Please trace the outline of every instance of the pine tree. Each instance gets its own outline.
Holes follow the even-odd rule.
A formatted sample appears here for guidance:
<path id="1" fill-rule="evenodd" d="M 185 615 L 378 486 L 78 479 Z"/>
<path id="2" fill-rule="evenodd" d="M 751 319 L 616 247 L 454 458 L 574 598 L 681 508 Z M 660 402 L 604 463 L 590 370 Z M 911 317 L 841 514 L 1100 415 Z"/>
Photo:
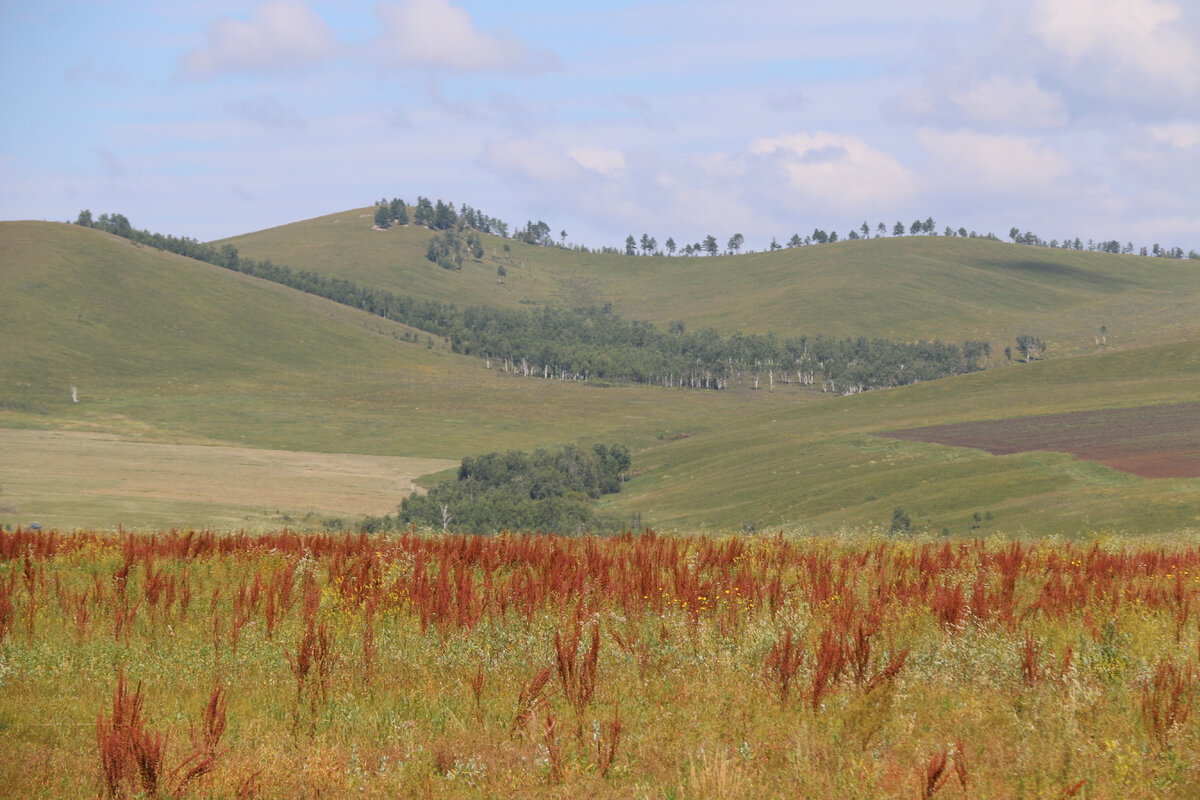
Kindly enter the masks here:
<path id="1" fill-rule="evenodd" d="M 399 225 L 407 225 L 409 221 L 408 216 L 407 207 L 403 200 L 395 198 L 391 201 L 390 208 L 392 220 Z"/>

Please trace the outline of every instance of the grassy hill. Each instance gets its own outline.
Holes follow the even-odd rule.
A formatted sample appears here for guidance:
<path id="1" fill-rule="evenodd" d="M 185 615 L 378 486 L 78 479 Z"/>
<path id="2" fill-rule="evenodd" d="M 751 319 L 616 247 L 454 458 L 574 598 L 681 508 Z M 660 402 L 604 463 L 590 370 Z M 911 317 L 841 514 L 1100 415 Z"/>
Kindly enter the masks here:
<path id="1" fill-rule="evenodd" d="M 9 299 L 5 336 L 0 341 L 0 423 L 106 430 L 166 441 L 231 442 L 260 447 L 445 458 L 487 449 L 578 438 L 581 416 L 598 435 L 627 431 L 633 419 L 670 429 L 707 406 L 724 413 L 734 401 L 715 394 L 687 393 L 680 403 L 662 403 L 660 392 L 622 389 L 618 406 L 612 393 L 563 383 L 508 380 L 476 359 L 452 354 L 441 344 L 395 323 L 238 273 L 146 248 L 97 231 L 51 223 L 0 223 L 0 294 Z M 80 403 L 72 406 L 68 385 L 78 386 Z"/>
<path id="2" fill-rule="evenodd" d="M 1190 399 L 1200 394 L 1200 342 L 1190 342 L 1003 368 L 891 390 L 867 393 L 802 407 L 777 407 L 738 421 L 723 429 L 675 441 L 641 454 L 637 493 L 619 495 L 608 502 L 617 510 L 641 508 L 661 524 L 685 529 L 742 522 L 762 528 L 783 523 L 821 530 L 843 525 L 888 524 L 894 509 L 901 506 L 918 526 L 966 534 L 971 514 L 992 512 L 993 519 L 979 530 L 1048 534 L 1110 529 L 1134 533 L 1200 527 L 1200 510 L 1194 502 L 1200 479 L 1143 479 L 1064 454 L 1040 452 L 994 456 L 972 449 L 885 439 L 871 434 L 921 425 L 996 419 L 1079 410 L 1141 406 Z"/>
<path id="3" fill-rule="evenodd" d="M 1183 306 L 1196 288 L 1194 264 L 1052 251 L 975 241 L 940 239 L 869 241 L 734 258 L 668 259 L 589 256 L 512 244 L 513 257 L 546 291 L 534 299 L 560 301 L 564 277 L 593 271 L 598 302 L 609 296 L 629 317 L 653 306 L 654 270 L 675 270 L 656 296 L 693 292 L 688 281 L 729 288 L 728 304 L 749 308 L 771 296 L 760 280 L 802 299 L 809 295 L 795 271 L 809 268 L 829 307 L 805 300 L 836 332 L 884 335 L 883 298 L 870 280 L 873 313 L 858 317 L 856 303 L 838 305 L 832 261 L 846 265 L 853 254 L 886 253 L 896 276 L 909 275 L 908 302 L 936 296 L 947 319 L 916 314 L 910 306 L 888 311 L 902 328 L 945 327 L 951 340 L 970 336 L 967 298 L 981 298 L 980 275 L 991 275 L 1001 314 L 1055 344 L 1054 323 L 1066 330 L 1099 307 L 1147 315 L 1156 301 L 1162 317 L 1127 334 L 1148 346 L 1098 349 L 1082 332 L 1075 349 L 1091 353 L 844 398 L 779 385 L 774 393 L 739 387 L 713 393 L 510 378 L 390 321 L 209 265 L 144 248 L 101 232 L 53 223 L 0 223 L 0 295 L 8 300 L 0 346 L 0 427 L 82 432 L 162 444 L 195 444 L 456 461 L 466 455 L 601 439 L 622 441 L 634 448 L 636 477 L 603 508 L 613 516 L 679 529 L 792 525 L 816 530 L 887 521 L 902 506 L 919 526 L 963 532 L 972 513 L 993 512 L 982 530 L 1046 532 L 1112 528 L 1138 533 L 1200 526 L 1194 501 L 1200 479 L 1140 479 L 1061 454 L 1033 453 L 996 457 L 972 450 L 874 436 L 898 428 L 1088 409 L 1189 401 L 1200 395 L 1200 345 L 1188 327 L 1197 321 Z M 410 260 L 394 264 L 396 292 L 460 281 L 458 303 L 473 302 L 478 264 L 453 274 L 423 260 L 422 230 L 371 231 L 359 212 L 289 226 L 294 229 L 363 225 L 367 242 L 414 242 Z M 57 498 L 88 487 L 81 473 L 60 468 L 37 451 L 7 451 L 0 458 L 0 509 L 20 499 L 13 464 L 45 466 L 40 476 L 21 477 L 27 487 L 56 484 Z M 60 501 L 60 524 L 117 524 L 158 501 L 149 495 L 106 505 L 105 517 L 89 517 L 84 503 Z M 155 508 L 155 518 L 190 524 L 242 518 L 244 502 L 221 509 L 209 503 Z M 981 258 L 986 253 L 1051 260 L 1042 272 Z M 320 271 L 322 264 L 239 245 L 243 253 Z M 1056 297 L 1063 314 L 1020 303 L 1038 293 Z M 721 324 L 711 307 L 694 318 L 667 311 L 659 318 Z M 316 230 L 311 245 L 315 254 L 337 251 Z M 23 514 L 0 512 L 0 524 L 29 521 Z M 975 254 L 970 265 L 955 267 L 951 253 Z M 1122 342 L 1122 327 L 1109 318 L 1110 341 Z M 758 329 L 774 329 L 778 319 L 764 312 Z M 348 247 L 345 264 L 368 269 Z M 479 296 L 496 289 L 494 270 Z M 68 385 L 78 386 L 80 403 L 71 403 Z"/>
<path id="4" fill-rule="evenodd" d="M 228 239 L 242 255 L 347 278 L 367 286 L 448 302 L 514 307 L 533 303 L 569 307 L 610 303 L 623 316 L 660 322 L 679 320 L 724 331 L 796 333 L 956 341 L 984 338 L 1001 349 L 1021 333 L 1032 333 L 1050 343 L 1052 355 L 1095 351 L 1094 335 L 1103 324 L 1114 346 L 1163 342 L 1200 331 L 1195 309 L 1200 302 L 1200 266 L 1195 262 L 1048 249 L 985 240 L 922 236 L 865 240 L 735 256 L 701 257 L 632 257 L 582 253 L 487 237 L 482 261 L 466 261 L 461 272 L 448 271 L 426 260 L 424 253 L 431 231 L 413 226 L 374 231 L 370 209 L 355 209 Z M 507 270 L 503 285 L 497 283 L 497 267 Z"/>
<path id="5" fill-rule="evenodd" d="M 98 231 L 54 223 L 0 222 L 0 296 L 6 297 L 4 336 L 0 337 L 0 427 L 106 433 L 140 441 L 457 460 L 472 453 L 598 438 L 644 444 L 688 421 L 724 419 L 745 400 L 731 395 L 688 393 L 669 404 L 652 388 L 605 391 L 573 384 L 509 379 L 395 323 L 237 273 L 143 247 Z M 18 487 L 6 459 L 42 463 L 44 452 L 8 450 L 0 459 L 0 506 L 33 507 L 13 499 Z M 179 507 L 182 522 L 200 524 L 212 518 L 209 507 Z M 54 482 L 55 466 L 46 461 L 47 478 L 29 480 L 28 490 Z M 15 524 L 30 517 L 0 513 L 0 523 Z M 124 504 L 102 519 L 117 524 Z M 78 387 L 79 404 L 71 403 L 69 385 Z M 75 517 L 80 525 L 96 518 Z"/>

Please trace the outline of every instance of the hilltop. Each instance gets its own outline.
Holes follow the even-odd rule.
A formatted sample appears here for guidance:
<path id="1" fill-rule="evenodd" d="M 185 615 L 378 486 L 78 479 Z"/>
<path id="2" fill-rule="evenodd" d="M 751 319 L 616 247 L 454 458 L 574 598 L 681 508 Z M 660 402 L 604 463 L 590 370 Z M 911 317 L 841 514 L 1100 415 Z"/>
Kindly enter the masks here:
<path id="1" fill-rule="evenodd" d="M 899 339 L 988 340 L 1001 350 L 1018 335 L 1031 333 L 1049 342 L 1058 355 L 1093 352 L 1099 327 L 1106 326 L 1113 347 L 1187 338 L 1200 330 L 1194 310 L 1200 303 L 1200 269 L 1194 261 L 1062 250 L 956 237 L 924 236 L 856 240 L 735 256 L 649 257 L 586 253 L 481 235 L 485 253 L 480 260 L 464 259 L 462 271 L 446 270 L 424 257 L 433 231 L 413 225 L 375 230 L 370 208 L 345 211 L 224 240 L 244 255 L 351 280 L 364 286 L 437 301 L 507 308 L 605 306 L 630 319 L 646 319 L 661 325 L 679 320 L 691 327 L 711 326 L 722 332 L 796 334 Z M 507 273 L 498 284 L 499 267 Z"/>

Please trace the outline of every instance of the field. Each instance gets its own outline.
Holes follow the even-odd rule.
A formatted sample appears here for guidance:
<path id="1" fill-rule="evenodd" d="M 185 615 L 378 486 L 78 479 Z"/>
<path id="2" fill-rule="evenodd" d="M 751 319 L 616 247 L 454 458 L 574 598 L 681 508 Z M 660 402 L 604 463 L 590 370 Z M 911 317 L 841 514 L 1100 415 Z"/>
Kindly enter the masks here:
<path id="1" fill-rule="evenodd" d="M 82 432 L 0 429 L 0 449 L 10 453 L 29 453 L 31 457 L 5 463 L 2 515 L 39 521 L 44 527 L 59 527 L 78 519 L 92 519 L 97 526 L 132 529 L 171 527 L 181 519 L 206 517 L 217 527 L 258 529 L 292 523 L 320 527 L 326 519 L 356 519 L 365 514 L 382 515 L 394 512 L 401 499 L 409 494 L 416 477 L 456 466 L 456 461 L 302 452 L 246 448 L 131 442 L 104 435 Z"/>
<path id="2" fill-rule="evenodd" d="M 937 426 L 890 432 L 884 435 L 898 438 L 981 449 L 994 454 L 1008 454 L 1040 450 L 1067 452 L 1133 474 L 1149 478 L 1200 478 L 1200 402 L 1167 405 L 1077 412 L 1002 420 L 992 422 Z"/>
<path id="3" fill-rule="evenodd" d="M 520 797 L 1183 798 L 1200 794 L 1199 549 L 1187 539 L 1064 541 L 957 540 L 856 533 L 814 539 L 782 536 L 697 538 L 630 534 L 620 538 L 296 535 L 224 536 L 202 531 L 130 535 L 0 531 L 0 715 L 0 785 L 17 797 Z"/>
<path id="4" fill-rule="evenodd" d="M 622 492 L 610 501 L 615 508 L 650 511 L 657 525 L 686 531 L 751 522 L 759 531 L 783 524 L 816 532 L 847 526 L 887 523 L 897 505 L 904 508 L 920 528 L 968 535 L 974 513 L 993 515 L 984 532 L 1078 535 L 1096 528 L 1138 533 L 1182 531 L 1200 526 L 1195 499 L 1200 483 L 1195 478 L 1145 479 L 1058 452 L 1035 452 L 996 456 L 974 450 L 884 438 L 878 434 L 937 421 L 949 424 L 999 421 L 1039 411 L 1046 413 L 1117 408 L 1192 399 L 1200 376 L 1200 345 L 1187 343 L 995 369 L 956 378 L 791 407 L 784 398 L 723 428 L 711 429 L 640 452 L 637 463 L 644 471 L 635 481 L 636 494 Z"/>

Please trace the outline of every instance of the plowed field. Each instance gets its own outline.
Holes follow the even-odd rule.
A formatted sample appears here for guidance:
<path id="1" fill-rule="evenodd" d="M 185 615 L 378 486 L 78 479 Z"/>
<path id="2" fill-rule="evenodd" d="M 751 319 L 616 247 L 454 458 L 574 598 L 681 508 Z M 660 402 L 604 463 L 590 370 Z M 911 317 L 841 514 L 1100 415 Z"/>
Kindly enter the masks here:
<path id="1" fill-rule="evenodd" d="M 980 449 L 997 455 L 1034 451 L 1054 451 L 1071 453 L 1081 458 L 1093 460 L 1122 471 L 1148 478 L 1183 478 L 1200 477 L 1200 402 L 1034 416 L 992 421 L 915 428 L 881 434 L 889 437 Z"/>

